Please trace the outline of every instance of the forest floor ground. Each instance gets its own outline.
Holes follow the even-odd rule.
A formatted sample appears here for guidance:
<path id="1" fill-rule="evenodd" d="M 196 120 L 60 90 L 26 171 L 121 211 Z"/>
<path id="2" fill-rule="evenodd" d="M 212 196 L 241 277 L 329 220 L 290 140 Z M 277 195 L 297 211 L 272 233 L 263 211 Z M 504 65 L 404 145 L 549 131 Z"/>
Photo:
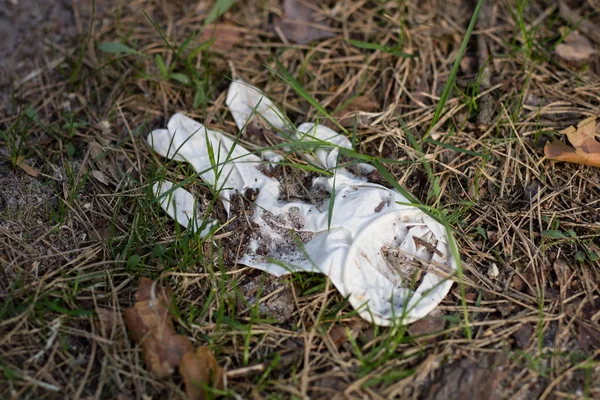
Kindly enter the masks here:
<path id="1" fill-rule="evenodd" d="M 185 395 L 180 376 L 156 380 L 146 371 L 139 347 L 128 338 L 121 311 L 133 304 L 139 279 L 144 276 L 172 285 L 178 310 L 175 327 L 198 345 L 208 345 L 222 366 L 232 370 L 261 364 L 267 367 L 229 378 L 225 394 L 231 398 L 463 399 L 600 398 L 600 169 L 544 159 L 545 142 L 565 139 L 558 132 L 600 111 L 600 31 L 595 1 L 485 1 L 441 118 L 435 114 L 477 2 L 456 0 L 399 1 L 343 0 L 322 3 L 309 30 L 291 26 L 279 0 L 241 1 L 216 18 L 217 26 L 205 24 L 213 3 L 187 0 L 73 1 L 0 0 L 0 398 L 177 398 Z M 237 264 L 227 251 L 229 231 L 202 241 L 185 233 L 165 215 L 152 195 L 152 183 L 162 176 L 178 182 L 195 174 L 191 167 L 152 154 L 144 139 L 152 129 L 164 128 L 170 115 L 181 112 L 234 137 L 238 132 L 224 101 L 230 79 L 241 78 L 264 90 L 296 124 L 325 117 L 279 75 L 286 71 L 353 135 L 356 152 L 379 158 L 396 181 L 422 202 L 441 214 L 454 231 L 465 272 L 433 314 L 413 325 L 380 328 L 360 319 L 324 276 L 305 273 L 276 278 Z M 597 50 L 583 62 L 569 62 L 555 55 L 556 46 L 576 27 Z M 284 165 L 287 191 L 296 192 L 311 180 L 310 172 Z M 254 149 L 273 144 L 265 133 L 240 136 L 243 146 Z M 211 192 L 196 178 L 185 187 L 200 197 L 211 201 Z M 308 44 L 294 44 L 294 37 L 321 36 Z M 292 164 L 306 163 L 293 154 L 287 155 Z"/>

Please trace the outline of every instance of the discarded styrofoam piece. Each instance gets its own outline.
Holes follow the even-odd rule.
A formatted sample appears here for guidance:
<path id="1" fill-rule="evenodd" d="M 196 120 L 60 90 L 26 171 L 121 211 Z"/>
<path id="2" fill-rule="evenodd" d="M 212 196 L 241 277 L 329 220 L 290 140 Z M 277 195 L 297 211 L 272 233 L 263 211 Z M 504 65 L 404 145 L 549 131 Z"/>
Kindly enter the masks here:
<path id="1" fill-rule="evenodd" d="M 440 278 L 432 272 L 426 275 L 421 286 L 414 293 L 378 259 L 371 267 L 356 263 L 354 253 L 362 254 L 363 247 L 380 248 L 384 245 L 397 246 L 407 253 L 429 261 L 447 265 L 450 272 L 456 268 L 448 254 L 444 228 L 417 208 L 407 205 L 408 200 L 399 193 L 357 177 L 345 169 L 336 169 L 334 177 L 315 179 L 313 184 L 335 194 L 331 218 L 328 214 L 329 206 L 328 202 L 320 207 L 299 202 L 279 202 L 279 183 L 263 175 L 258 168 L 261 159 L 251 157 L 238 143 L 237 148 L 242 158 L 228 162 L 234 164 L 240 176 L 254 176 L 256 181 L 233 179 L 227 182 L 230 192 L 241 192 L 246 188 L 261 188 L 255 202 L 256 206 L 252 219 L 269 247 L 265 250 L 260 243 L 251 243 L 238 262 L 277 275 L 298 271 L 321 272 L 329 276 L 336 287 L 359 311 L 360 315 L 381 325 L 388 325 L 398 320 L 408 323 L 423 317 L 443 299 L 451 285 L 451 281 L 438 282 Z M 190 161 L 198 171 L 200 156 L 195 153 L 208 151 L 205 143 L 198 134 L 188 134 L 192 130 L 177 124 L 168 124 L 179 129 L 171 135 L 179 146 L 184 159 Z M 410 226 L 401 242 L 379 241 L 378 232 L 389 232 L 395 222 L 385 223 L 392 216 Z M 424 248 L 417 249 L 415 236 L 428 243 L 435 236 L 442 258 L 424 254 Z M 302 247 L 281 232 L 293 231 L 299 236 L 306 235 Z M 163 145 L 157 152 L 176 158 L 181 155 L 164 148 L 165 139 L 153 142 Z M 227 142 L 222 134 L 210 130 L 213 139 L 222 144 Z M 183 132 L 182 137 L 191 139 L 180 145 L 177 132 Z M 202 174 L 207 183 L 214 183 L 213 175 Z M 286 267 L 270 261 L 272 258 L 281 261 Z M 176 217 L 183 226 L 186 219 Z M 183 116 L 173 116 L 180 121 Z M 240 162 L 248 158 L 252 162 Z M 186 192 L 186 199 L 192 195 Z"/>
<path id="2" fill-rule="evenodd" d="M 210 130 L 200 123 L 178 112 L 170 118 L 167 129 L 155 130 L 148 136 L 147 140 L 151 148 L 162 156 L 180 161 L 184 160 L 190 163 L 206 183 L 220 191 L 219 195 L 224 201 L 224 206 L 229 216 L 230 209 L 229 200 L 235 191 L 246 187 L 259 188 L 258 197 L 277 198 L 279 191 L 279 182 L 261 173 L 255 166 L 261 161 L 259 157 L 249 152 L 244 148 L 218 131 Z M 214 156 L 212 162 L 209 149 L 209 142 Z M 247 163 L 253 165 L 246 168 Z"/>
<path id="3" fill-rule="evenodd" d="M 447 279 L 456 268 L 456 263 L 449 254 L 444 227 L 415 207 L 398 204 L 408 202 L 402 195 L 387 188 L 360 180 L 347 171 L 339 170 L 335 178 L 317 179 L 314 183 L 318 185 L 325 183 L 326 189 L 331 191 L 334 180 L 336 195 L 329 229 L 327 209 L 314 212 L 303 221 L 310 224 L 313 236 L 300 247 L 291 250 L 282 243 L 273 240 L 267 256 L 251 251 L 245 253 L 239 262 L 278 275 L 299 271 L 321 272 L 329 276 L 333 284 L 344 296 L 348 296 L 352 306 L 358 309 L 361 316 L 380 325 L 389 325 L 396 321 L 410 323 L 427 315 L 445 297 L 453 282 Z M 428 264 L 431 270 L 445 267 L 444 273 L 433 271 L 424 276 L 423 283 L 414 292 L 408 289 L 410 282 L 403 281 L 398 271 L 394 272 L 381 256 L 383 246 L 396 247 L 407 256 L 407 262 L 412 261 L 410 254 Z M 261 204 L 257 203 L 257 210 L 253 220 L 260 226 L 265 226 L 261 211 Z M 430 253 L 426 246 L 417 246 L 414 237 L 421 243 L 435 246 L 440 255 Z M 298 216 L 303 203 L 287 203 L 282 209 L 296 208 Z M 287 269 L 268 261 L 269 257 L 279 260 L 291 267 Z M 277 247 L 285 248 L 285 252 L 278 252 Z M 287 229 L 294 229 L 294 224 L 288 224 Z M 277 215 L 287 216 L 287 210 Z M 366 259 L 358 259 L 366 254 Z M 284 217 L 281 221 L 290 221 Z"/>
<path id="4" fill-rule="evenodd" d="M 267 252 L 257 244 L 251 246 L 249 251 L 245 252 L 239 262 L 251 266 L 279 275 L 297 271 L 322 272 L 331 276 L 341 276 L 341 271 L 346 253 L 358 232 L 381 213 L 394 209 L 406 208 L 396 203 L 407 201 L 403 196 L 384 187 L 370 183 L 355 177 L 347 171 L 338 168 L 335 178 L 316 178 L 313 185 L 332 192 L 334 183 L 336 195 L 333 202 L 331 220 L 328 216 L 329 201 L 319 207 L 301 202 L 280 202 L 279 207 L 271 207 L 272 202 L 264 203 L 259 199 L 255 200 L 256 208 L 252 221 L 262 230 L 273 233 L 265 240 L 269 245 Z M 302 246 L 298 246 L 294 241 L 280 233 L 286 230 L 292 230 L 305 239 Z M 270 262 L 270 258 L 284 262 L 288 268 L 284 268 L 277 264 Z M 333 281 L 336 286 L 341 285 L 341 280 L 337 279 Z"/>
<path id="5" fill-rule="evenodd" d="M 260 90 L 245 82 L 236 79 L 229 87 L 226 102 L 239 129 L 243 129 L 254 118 L 262 118 L 280 134 L 284 133 L 290 138 L 294 138 L 301 141 L 317 141 L 323 143 L 315 146 L 315 157 L 303 152 L 302 156 L 310 162 L 328 170 L 337 168 L 338 147 L 352 148 L 351 142 L 344 136 L 327 127 L 313 123 L 304 123 L 294 129 L 285 114 Z"/>
<path id="6" fill-rule="evenodd" d="M 456 262 L 450 254 L 445 235 L 440 237 L 431 237 L 435 231 L 440 231 L 444 227 L 432 220 L 428 221 L 419 217 L 407 220 L 405 210 L 396 210 L 387 213 L 374 220 L 359 233 L 349 250 L 343 270 L 342 282 L 350 303 L 364 319 L 372 320 L 379 325 L 391 325 L 395 320 L 407 324 L 424 317 L 436 307 L 449 292 L 452 282 L 449 278 L 456 269 Z M 396 248 L 399 255 L 397 266 L 384 258 L 384 247 Z M 419 268 L 424 269 L 422 283 L 414 290 L 409 289 L 415 274 Z M 414 238 L 418 238 L 429 244 L 435 243 L 435 252 L 431 253 L 425 246 L 417 250 Z M 430 238 L 423 239 L 424 235 Z"/>
<path id="7" fill-rule="evenodd" d="M 288 120 L 286 115 L 263 93 L 258 89 L 251 85 L 241 80 L 235 80 L 230 85 L 226 99 L 226 103 L 239 129 L 241 129 L 251 120 L 253 115 L 264 118 L 276 131 L 290 131 L 291 125 Z"/>
<path id="8" fill-rule="evenodd" d="M 309 141 L 317 140 L 323 143 L 316 148 L 314 152 L 316 157 L 316 161 L 308 155 L 309 160 L 328 170 L 336 169 L 338 162 L 338 147 L 352 149 L 352 144 L 348 138 L 327 127 L 313 123 L 304 123 L 299 125 L 295 136 L 300 140 Z"/>
<path id="9" fill-rule="evenodd" d="M 278 154 L 271 150 L 265 150 L 261 152 L 261 158 L 269 163 L 269 168 L 274 168 L 276 165 L 284 160 L 284 158 L 282 155 Z"/>
<path id="10" fill-rule="evenodd" d="M 186 228 L 196 232 L 203 226 L 203 218 L 198 212 L 196 200 L 192 194 L 183 188 L 173 188 L 173 182 L 166 181 L 156 182 L 153 186 L 153 191 L 154 195 L 159 201 L 161 206 L 170 217 Z M 218 223 L 214 220 L 210 220 L 204 224 L 204 228 L 197 234 L 202 238 L 207 236 L 212 228 Z"/>
<path id="11" fill-rule="evenodd" d="M 221 149 L 227 156 L 234 143 L 225 136 L 181 115 L 175 115 L 169 123 L 169 129 L 156 131 L 151 134 L 148 141 L 162 155 L 173 159 L 189 161 L 199 173 L 212 166 L 209 159 L 207 164 L 208 141 L 218 151 L 223 171 L 216 182 L 227 207 L 227 201 L 233 192 L 251 188 L 260 190 L 252 218 L 259 233 L 238 262 L 277 275 L 300 271 L 321 272 L 329 276 L 336 287 L 358 309 L 361 316 L 380 325 L 389 325 L 397 321 L 409 323 L 421 318 L 438 305 L 449 291 L 453 282 L 447 278 L 456 270 L 456 261 L 449 252 L 445 228 L 416 207 L 408 205 L 408 200 L 399 193 L 356 176 L 344 169 L 336 169 L 333 178 L 316 178 L 312 184 L 335 194 L 331 219 L 328 214 L 329 201 L 319 206 L 297 202 L 284 203 L 279 200 L 279 182 L 264 175 L 258 168 L 260 160 L 238 144 L 226 164 Z M 423 263 L 427 272 L 414 292 L 406 279 L 394 272 L 384 260 L 376 258 L 379 244 L 379 255 L 384 246 L 395 247 L 410 259 Z M 341 135 L 312 137 L 324 142 L 323 151 L 337 150 L 337 146 L 347 147 L 344 142 L 325 143 Z M 203 173 L 202 178 L 209 184 L 215 185 L 215 174 Z M 369 254 L 378 261 L 368 265 L 359 257 Z M 333 159 L 326 155 L 317 160 L 326 167 Z M 373 166 L 358 165 L 362 173 L 373 172 Z M 251 96 L 248 105 L 252 111 L 256 106 L 256 98 Z M 260 242 L 261 235 L 268 244 L 266 251 Z M 272 262 L 273 258 L 280 261 L 286 266 Z M 390 240 L 390 232 L 398 233 Z M 381 237 L 390 242 L 381 244 Z M 289 232 L 294 232 L 295 237 L 290 239 Z M 404 226 L 397 232 L 395 226 Z M 298 245 L 298 237 L 303 243 Z M 170 150 L 173 145 L 177 151 Z"/>
<path id="12" fill-rule="evenodd" d="M 375 171 L 377 171 L 375 167 L 369 164 L 363 163 L 358 163 L 356 166 L 358 174 L 361 176 L 366 176 L 370 174 Z"/>

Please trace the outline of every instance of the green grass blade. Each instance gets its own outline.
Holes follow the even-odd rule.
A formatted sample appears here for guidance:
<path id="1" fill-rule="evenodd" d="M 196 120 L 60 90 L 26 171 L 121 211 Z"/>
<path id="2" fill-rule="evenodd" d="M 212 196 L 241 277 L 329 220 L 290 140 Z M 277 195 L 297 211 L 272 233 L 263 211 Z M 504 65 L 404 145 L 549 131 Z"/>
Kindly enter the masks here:
<path id="1" fill-rule="evenodd" d="M 348 40 L 348 43 L 358 48 L 370 50 L 377 50 L 385 52 L 393 55 L 398 57 L 409 58 L 415 58 L 417 55 L 402 52 L 398 46 L 394 47 L 390 47 L 382 45 L 377 43 L 373 43 L 355 40 Z"/>
<path id="2" fill-rule="evenodd" d="M 348 131 L 334 118 L 330 115 L 320 103 L 309 93 L 304 88 L 287 70 L 280 62 L 277 58 L 276 60 L 277 65 L 281 73 L 276 72 L 268 66 L 266 66 L 269 70 L 275 74 L 286 83 L 291 86 L 294 90 L 299 95 L 307 101 L 314 107 L 323 115 L 332 122 L 343 132 L 347 135 L 349 135 Z"/>
<path id="3" fill-rule="evenodd" d="M 437 107 L 429 129 L 425 136 L 425 137 L 429 136 L 431 130 L 438 122 L 442 114 L 444 108 L 453 88 L 460 65 L 460 63 L 466 51 L 468 43 L 472 34 L 482 6 L 485 0 L 479 0 L 473 13 L 471 20 L 464 37 L 456 59 L 454 63 L 447 82 L 444 88 Z"/>
<path id="4" fill-rule="evenodd" d="M 105 43 L 101 43 L 98 47 L 99 50 L 110 54 L 139 54 L 136 50 L 122 43 L 118 42 L 107 42 Z"/>
<path id="5" fill-rule="evenodd" d="M 217 19 L 229 9 L 235 2 L 235 0 L 217 0 L 210 13 L 206 19 L 204 24 L 209 24 L 213 22 Z"/>

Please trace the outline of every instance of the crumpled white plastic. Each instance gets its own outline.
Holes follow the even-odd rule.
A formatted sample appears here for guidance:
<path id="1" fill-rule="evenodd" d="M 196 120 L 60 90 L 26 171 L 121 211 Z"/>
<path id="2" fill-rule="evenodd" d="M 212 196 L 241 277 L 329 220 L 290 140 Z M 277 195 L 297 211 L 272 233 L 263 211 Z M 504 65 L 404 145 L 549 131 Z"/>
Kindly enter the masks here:
<path id="1" fill-rule="evenodd" d="M 325 273 L 363 318 L 384 326 L 396 323 L 411 323 L 425 316 L 437 306 L 447 294 L 452 284 L 450 278 L 457 268 L 456 261 L 450 252 L 445 228 L 418 208 L 410 205 L 408 200 L 398 192 L 370 182 L 342 168 L 337 168 L 339 147 L 351 148 L 351 143 L 346 137 L 326 127 L 306 122 L 295 129 L 281 110 L 259 90 L 242 81 L 235 81 L 230 85 L 226 102 L 240 131 L 254 118 L 261 118 L 277 132 L 293 140 L 315 142 L 312 154 L 303 154 L 307 161 L 332 172 L 334 176 L 316 178 L 312 186 L 335 194 L 329 217 L 329 200 L 320 205 L 279 200 L 280 183 L 260 171 L 261 158 L 251 153 L 228 137 L 178 113 L 172 116 L 166 129 L 155 130 L 147 137 L 150 147 L 163 157 L 189 162 L 202 178 L 218 192 L 228 214 L 230 210 L 229 203 L 233 195 L 251 189 L 257 194 L 251 219 L 258 229 L 237 262 L 278 276 L 299 271 Z M 167 213 L 179 223 L 203 236 L 208 234 L 215 221 L 207 221 L 197 213 L 193 195 L 167 181 L 154 183 L 154 193 Z M 265 158 L 271 162 L 277 161 L 277 155 L 271 152 Z"/>

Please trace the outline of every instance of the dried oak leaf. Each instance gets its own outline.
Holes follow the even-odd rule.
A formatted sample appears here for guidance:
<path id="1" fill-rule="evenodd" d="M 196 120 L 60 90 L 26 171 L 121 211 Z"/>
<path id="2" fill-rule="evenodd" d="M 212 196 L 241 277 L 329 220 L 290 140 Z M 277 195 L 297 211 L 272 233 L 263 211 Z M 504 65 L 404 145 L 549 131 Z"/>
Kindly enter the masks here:
<path id="1" fill-rule="evenodd" d="M 319 4 L 317 3 L 299 0 L 283 0 L 284 17 L 274 23 L 281 33 L 290 41 L 299 44 L 307 44 L 313 41 L 328 38 L 334 36 L 334 33 L 326 29 L 328 25 L 319 15 L 314 5 L 310 6 L 308 4 Z"/>
<path id="2" fill-rule="evenodd" d="M 216 389 L 223 389 L 224 385 L 224 370 L 219 365 L 215 357 L 208 347 L 198 347 L 195 352 L 186 353 L 181 359 L 179 365 L 179 371 L 184 381 L 187 395 L 189 400 L 196 400 L 205 399 L 207 396 L 205 389 L 212 386 Z"/>
<path id="3" fill-rule="evenodd" d="M 172 292 L 170 286 L 161 287 L 155 282 L 147 278 L 141 278 L 134 306 L 124 311 L 124 319 L 132 339 L 142 346 L 145 363 L 150 373 L 158 378 L 169 376 L 174 372 L 174 368 L 178 365 L 182 356 L 188 352 L 193 351 L 193 347 L 187 337 L 176 334 L 171 315 L 169 311 Z"/>
<path id="4" fill-rule="evenodd" d="M 559 132 L 566 135 L 573 148 L 560 142 L 547 143 L 544 149 L 545 156 L 550 159 L 591 166 L 600 167 L 600 143 L 595 139 L 596 131 L 596 116 L 592 116 L 579 122 L 576 128 L 572 126 Z"/>
<path id="5" fill-rule="evenodd" d="M 577 63 L 581 63 L 586 61 L 596 52 L 589 39 L 588 39 L 577 31 L 573 31 L 565 38 L 564 42 L 558 45 L 555 50 L 555 54 L 566 61 Z"/>
<path id="6" fill-rule="evenodd" d="M 214 39 L 214 42 L 211 44 L 210 49 L 217 52 L 225 52 L 231 50 L 236 45 L 244 41 L 243 33 L 245 29 L 229 23 L 217 23 L 205 27 L 200 37 L 200 41 L 205 42 Z"/>

